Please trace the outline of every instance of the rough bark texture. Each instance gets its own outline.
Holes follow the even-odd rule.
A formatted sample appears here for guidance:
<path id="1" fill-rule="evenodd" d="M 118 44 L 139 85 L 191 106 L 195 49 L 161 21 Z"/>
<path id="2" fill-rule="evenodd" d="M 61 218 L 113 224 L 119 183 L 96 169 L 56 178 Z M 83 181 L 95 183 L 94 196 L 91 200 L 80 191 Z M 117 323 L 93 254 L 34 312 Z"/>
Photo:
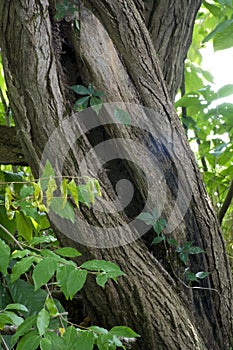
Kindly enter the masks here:
<path id="1" fill-rule="evenodd" d="M 16 131 L 17 130 L 13 127 L 4 126 L 0 126 L 0 136 L 1 134 L 0 143 L 0 164 L 24 165 L 28 164 L 25 159 L 20 143 L 20 141 L 17 136 Z"/>
<path id="2" fill-rule="evenodd" d="M 175 154 L 178 165 L 188 174 L 188 166 L 192 167 L 195 175 L 192 181 L 192 198 L 188 212 L 183 221 L 172 234 L 178 241 L 191 240 L 206 251 L 190 261 L 194 270 L 208 270 L 213 273 L 201 284 L 207 289 L 186 289 L 170 272 L 164 251 L 159 252 L 160 263 L 156 252 L 151 253 L 149 237 L 118 248 L 98 249 L 82 246 L 78 248 L 84 252 L 85 259 L 98 258 L 115 261 L 127 273 L 127 278 L 121 278 L 118 285 L 109 282 L 105 290 L 98 287 L 92 279 L 88 281 L 84 293 L 92 320 L 106 327 L 121 324 L 129 325 L 143 337 L 134 345 L 134 350 L 175 349 L 211 349 L 222 350 L 230 346 L 232 333 L 232 281 L 224 244 L 217 220 L 209 202 L 194 159 L 172 104 L 174 96 L 180 81 L 182 66 L 191 38 L 193 23 L 200 1 L 146 1 L 120 0 L 86 1 L 80 12 L 81 30 L 79 35 L 69 23 L 54 24 L 48 0 L 10 1 L 3 0 L 0 5 L 0 42 L 10 102 L 23 152 L 34 174 L 38 176 L 40 159 L 47 141 L 55 128 L 70 113 L 69 96 L 66 85 L 76 83 L 74 77 L 77 73 L 77 82 L 85 84 L 91 82 L 99 89 L 106 92 L 105 101 L 134 102 L 153 108 L 160 116 L 160 122 L 173 144 L 178 144 Z M 153 164 L 160 153 L 162 170 L 170 184 L 165 214 L 171 213 L 174 202 L 174 193 L 177 186 L 172 164 L 161 143 L 142 131 L 124 127 L 110 127 L 105 125 L 100 132 L 86 134 L 67 158 L 64 168 L 64 175 L 77 175 L 79 162 L 92 145 L 107 138 L 130 138 L 142 143 L 151 150 L 152 157 L 147 159 L 135 149 L 131 149 L 147 167 L 148 172 L 153 171 Z M 129 162 L 125 161 L 123 171 L 136 187 L 137 196 L 134 205 L 140 207 L 140 201 L 146 201 L 146 184 L 142 173 Z M 103 226 L 107 223 L 108 227 L 122 226 L 128 215 L 132 217 L 134 213 L 132 209 L 127 213 L 120 213 L 116 216 L 99 217 L 98 212 L 84 210 L 79 214 L 90 223 L 98 223 Z M 105 199 L 114 200 L 114 179 L 103 169 L 101 180 Z M 155 136 L 158 131 L 156 125 L 145 113 L 143 122 L 152 124 Z M 58 232 L 58 236 L 62 244 L 75 244 L 64 235 Z M 94 153 L 89 163 L 90 170 L 98 160 Z M 66 55 L 61 50 L 61 34 L 66 44 Z M 119 235 L 134 235 L 133 228 L 131 232 L 119 230 Z M 76 127 L 81 130 L 86 127 L 77 118 Z M 88 227 L 77 233 L 83 236 L 88 235 Z M 181 154 L 187 154 L 187 165 L 183 164 Z M 69 135 L 63 135 L 64 140 L 69 142 Z M 65 79 L 62 64 L 67 74 Z M 126 156 L 130 150 L 124 149 Z"/>

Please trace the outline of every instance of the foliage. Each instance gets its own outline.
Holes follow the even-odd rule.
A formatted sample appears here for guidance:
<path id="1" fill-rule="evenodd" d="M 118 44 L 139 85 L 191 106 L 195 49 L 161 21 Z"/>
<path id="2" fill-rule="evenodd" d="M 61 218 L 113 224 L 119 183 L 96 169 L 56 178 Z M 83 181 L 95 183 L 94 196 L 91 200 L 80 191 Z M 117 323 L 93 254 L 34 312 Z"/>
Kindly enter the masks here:
<path id="1" fill-rule="evenodd" d="M 78 98 L 74 105 L 74 110 L 77 111 L 81 111 L 86 108 L 90 107 L 98 114 L 102 106 L 102 101 L 100 97 L 104 95 L 104 93 L 100 91 L 95 90 L 92 84 L 89 84 L 87 88 L 85 86 L 81 85 L 75 85 L 70 87 L 75 93 L 83 97 Z"/>
<path id="2" fill-rule="evenodd" d="M 77 7 L 74 3 L 73 1 L 65 0 L 61 0 L 63 1 L 59 1 L 56 5 L 56 13 L 54 17 L 57 20 L 61 20 L 65 17 L 67 21 L 71 21 L 67 19 L 70 17 L 71 18 L 77 11 Z"/>
<path id="3" fill-rule="evenodd" d="M 166 227 L 167 223 L 166 219 L 160 217 L 156 208 L 155 207 L 151 213 L 147 212 L 143 212 L 137 216 L 137 219 L 141 220 L 147 224 L 152 226 L 154 231 L 157 235 L 152 242 L 152 246 L 163 242 L 165 251 L 167 252 L 167 244 L 173 249 L 173 253 L 177 253 L 180 260 L 186 266 L 184 272 L 184 276 L 187 281 L 191 282 L 195 281 L 198 282 L 202 279 L 206 277 L 211 273 L 202 271 L 195 273 L 189 271 L 188 263 L 189 255 L 204 253 L 203 249 L 197 246 L 193 246 L 193 242 L 187 241 L 182 244 L 184 245 L 179 245 L 176 239 L 173 238 L 163 233 Z M 174 266 L 171 267 L 174 273 Z M 168 256 L 168 261 L 172 260 Z"/>
<path id="4" fill-rule="evenodd" d="M 39 345 L 42 350 L 54 349 L 55 345 L 59 349 L 93 349 L 95 344 L 100 350 L 113 350 L 118 347 L 125 349 L 121 338 L 135 338 L 140 336 L 129 328 L 124 326 L 114 327 L 109 331 L 105 329 L 93 326 L 85 329 L 68 322 L 65 311 L 59 301 L 53 298 L 53 290 L 60 290 L 67 300 L 72 299 L 83 288 L 88 275 L 94 275 L 99 286 L 103 289 L 110 278 L 117 283 L 117 278 L 126 274 L 114 263 L 101 260 L 90 260 L 79 265 L 72 259 L 76 259 L 82 254 L 73 247 L 59 247 L 57 240 L 49 228 L 49 223 L 44 214 L 50 210 L 54 210 L 53 200 L 61 199 L 55 213 L 72 221 L 73 215 L 71 210 L 65 210 L 69 195 L 79 208 L 79 202 L 89 205 L 93 203 L 96 195 L 101 195 L 98 180 L 86 178 L 86 182 L 80 189 L 73 179 L 63 178 L 60 182 L 60 197 L 54 197 L 54 193 L 58 188 L 57 179 L 51 164 L 47 161 L 41 177 L 38 181 L 25 182 L 20 174 L 2 172 L 2 178 L 1 187 L 1 193 L 5 193 L 5 199 L 2 195 L 2 204 L 5 200 L 5 207 L 1 206 L 5 215 L 0 225 L 3 235 L 0 241 L 0 271 L 2 275 L 0 289 L 5 296 L 1 301 L 0 312 L 0 330 L 9 325 L 16 326 L 16 333 L 12 336 L 7 338 L 9 347 L 18 350 L 27 349 L 31 350 L 37 349 Z M 15 236 L 14 232 L 18 232 L 18 240 Z"/>
<path id="5" fill-rule="evenodd" d="M 177 97 L 176 106 L 191 146 L 194 151 L 208 193 L 217 213 L 219 213 L 224 204 L 230 189 L 231 184 L 233 177 L 233 131 L 232 118 L 233 104 L 224 101 L 224 98 L 233 94 L 233 84 L 229 84 L 222 87 L 216 91 L 214 88 L 214 81 L 212 75 L 201 68 L 202 58 L 200 49 L 209 41 L 213 42 L 214 51 L 225 49 L 232 46 L 233 28 L 232 24 L 233 10 L 232 1 L 224 0 L 217 0 L 215 1 L 203 1 L 203 5 L 198 13 L 194 30 L 193 41 L 189 51 L 184 74 L 184 79 L 179 96 Z M 228 251 L 232 256 L 232 243 L 233 239 L 232 232 L 233 208 L 233 202 L 227 209 L 222 225 L 223 231 L 228 243 Z"/>

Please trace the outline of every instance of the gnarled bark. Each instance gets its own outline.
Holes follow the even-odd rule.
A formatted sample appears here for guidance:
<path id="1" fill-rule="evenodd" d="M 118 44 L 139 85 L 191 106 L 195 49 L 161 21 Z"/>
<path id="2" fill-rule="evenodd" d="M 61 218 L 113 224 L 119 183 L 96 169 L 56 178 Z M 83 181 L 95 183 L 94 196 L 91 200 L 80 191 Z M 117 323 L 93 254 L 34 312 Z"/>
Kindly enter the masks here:
<path id="1" fill-rule="evenodd" d="M 151 253 L 150 238 L 146 235 L 144 240 L 139 239 L 135 242 L 115 248 L 97 249 L 86 246 L 77 247 L 84 252 L 85 259 L 97 258 L 115 261 L 126 272 L 127 277 L 119 279 L 119 284 L 109 283 L 104 291 L 90 278 L 84 291 L 91 319 L 107 327 L 119 324 L 129 325 L 142 335 L 133 349 L 222 349 L 230 345 L 232 332 L 232 281 L 224 244 L 215 215 L 210 205 L 194 159 L 172 104 L 173 97 L 179 83 L 180 68 L 188 48 L 194 16 L 201 1 L 182 1 L 182 8 L 178 0 L 166 7 L 162 1 L 155 1 L 148 21 L 140 1 L 124 0 L 86 1 L 80 13 L 81 29 L 80 36 L 68 23 L 54 24 L 48 10 L 49 3 L 45 0 L 9 2 L 5 0 L 0 3 L 0 38 L 9 97 L 23 151 L 36 177 L 39 172 L 40 159 L 47 143 L 55 128 L 70 114 L 69 95 L 66 88 L 71 72 L 65 81 L 59 60 L 60 34 L 68 41 L 67 47 L 72 48 L 71 67 L 78 68 L 78 79 L 83 83 L 91 82 L 99 89 L 106 92 L 106 102 L 112 101 L 137 103 L 153 108 L 160 117 L 160 122 L 172 144 L 177 147 L 174 153 L 177 165 L 181 167 L 192 189 L 192 198 L 187 215 L 173 233 L 177 241 L 192 240 L 206 251 L 191 261 L 192 268 L 208 270 L 212 273 L 201 285 L 207 289 L 189 289 L 182 286 L 169 269 L 165 251 Z M 131 127 L 102 125 L 101 132 L 89 133 L 65 156 L 62 145 L 69 144 L 70 133 L 61 133 L 62 142 L 57 144 L 61 154 L 55 157 L 54 166 L 66 156 L 63 174 L 76 176 L 81 160 L 93 145 L 106 139 L 129 138 L 138 141 L 151 151 L 150 158 L 140 153 L 135 145 L 123 150 L 127 160 L 120 165 L 134 185 L 137 193 L 134 205 L 140 209 L 140 201 L 145 202 L 147 194 L 145 179 L 140 171 L 128 160 L 127 155 L 135 153 L 150 173 L 159 156 L 161 161 L 161 169 L 168 183 L 168 200 L 164 213 L 170 215 L 177 191 L 177 173 L 162 140 L 157 140 L 159 129 L 154 120 L 150 120 L 150 115 L 144 113 L 139 122 L 152 124 L 152 135 Z M 106 227 L 114 227 L 120 237 L 138 235 L 134 226 L 121 229 L 133 212 L 120 212 L 116 215 L 101 215 L 96 211 L 83 210 L 79 213 L 86 222 Z M 109 172 L 102 169 L 101 180 L 104 198 L 110 201 L 115 199 L 114 180 Z M 166 36 L 164 19 L 170 7 L 169 18 L 173 26 L 172 35 Z M 94 151 L 88 164 L 91 173 L 100 160 Z M 75 128 L 84 134 L 85 124 L 76 116 Z M 62 233 L 56 232 L 62 244 L 75 244 Z M 81 237 L 90 237 L 89 226 L 85 226 L 77 233 Z M 190 180 L 188 166 L 192 168 L 194 176 Z M 182 154 L 187 154 L 187 164 L 183 164 Z M 156 202 L 156 196 L 152 194 L 152 201 Z M 176 30 L 176 22 L 181 30 Z M 116 165 L 112 170 L 117 171 Z"/>

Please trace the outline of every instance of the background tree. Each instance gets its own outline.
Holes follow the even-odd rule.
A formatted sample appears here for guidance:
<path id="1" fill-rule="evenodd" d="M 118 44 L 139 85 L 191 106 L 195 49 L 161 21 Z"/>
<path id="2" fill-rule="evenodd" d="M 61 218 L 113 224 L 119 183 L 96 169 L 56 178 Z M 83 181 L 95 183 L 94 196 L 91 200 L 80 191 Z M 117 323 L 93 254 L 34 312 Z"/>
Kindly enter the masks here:
<path id="1" fill-rule="evenodd" d="M 192 241 L 205 252 L 190 258 L 191 271 L 208 271 L 212 273 L 201 282 L 202 289 L 191 288 L 182 282 L 184 267 L 172 257 L 173 262 L 168 260 L 170 248 L 151 248 L 154 232 L 149 232 L 143 238 L 127 245 L 102 249 L 77 245 L 87 259 L 94 258 L 115 261 L 128 276 L 119 281 L 119 285 L 109 284 L 104 290 L 96 286 L 90 278 L 83 293 L 92 322 L 109 327 L 118 324 L 127 324 L 142 336 L 133 349 L 222 349 L 230 346 L 232 335 L 232 280 L 224 243 L 216 216 L 209 201 L 193 155 L 187 142 L 185 134 L 173 106 L 175 96 L 181 83 L 184 62 L 191 40 L 195 17 L 201 1 L 132 1 L 86 1 L 84 5 L 76 3 L 77 11 L 72 11 L 69 2 L 61 2 L 57 12 L 60 21 L 56 21 L 55 1 L 15 2 L 2 1 L 0 5 L 1 22 L 0 35 L 3 63 L 9 98 L 16 128 L 7 132 L 17 133 L 22 149 L 15 157 L 14 163 L 18 164 L 22 158 L 30 165 L 34 176 L 38 177 L 41 156 L 51 135 L 61 121 L 73 114 L 72 108 L 75 98 L 68 86 L 78 84 L 86 87 L 90 82 L 97 90 L 105 92 L 104 101 L 130 102 L 152 108 L 160 118 L 160 123 L 175 147 L 176 164 L 167 150 L 163 141 L 158 138 L 158 125 L 152 121 L 153 133 L 122 124 L 118 125 L 104 124 L 81 138 L 66 156 L 61 145 L 69 142 L 70 134 L 61 135 L 63 144 L 56 145 L 60 152 L 53 165 L 56 170 L 60 159 L 66 157 L 62 171 L 63 175 L 78 176 L 78 167 L 86 152 L 98 143 L 111 139 L 128 138 L 141 143 L 151 152 L 151 157 L 139 153 L 135 144 L 130 151 L 124 148 L 125 155 L 136 153 L 145 172 L 152 173 L 158 158 L 167 186 L 168 200 L 162 214 L 168 222 L 179 190 L 177 169 L 183 169 L 188 188 L 192 187 L 192 198 L 186 215 L 171 235 L 179 243 Z M 116 198 L 115 184 L 122 174 L 134 184 L 135 192 L 133 202 L 125 211 L 105 216 L 94 210 L 82 209 L 79 215 L 89 223 L 102 227 L 115 227 L 120 237 L 137 235 L 133 226 L 122 230 L 123 224 L 139 214 L 150 192 L 152 206 L 158 207 L 155 195 L 151 194 L 143 172 L 126 156 L 124 161 L 109 162 L 107 170 L 103 168 L 100 176 L 104 198 L 110 201 Z M 87 164 L 91 175 L 100 160 L 94 153 Z M 65 245 L 75 245 L 64 233 L 56 231 L 59 241 Z M 83 226 L 78 236 L 91 237 L 87 227 Z M 77 117 L 75 125 L 82 135 L 85 127 Z M 150 124 L 150 115 L 144 113 L 142 122 Z M 194 172 L 193 178 L 188 177 L 191 167 Z M 187 155 L 187 167 L 181 154 Z"/>

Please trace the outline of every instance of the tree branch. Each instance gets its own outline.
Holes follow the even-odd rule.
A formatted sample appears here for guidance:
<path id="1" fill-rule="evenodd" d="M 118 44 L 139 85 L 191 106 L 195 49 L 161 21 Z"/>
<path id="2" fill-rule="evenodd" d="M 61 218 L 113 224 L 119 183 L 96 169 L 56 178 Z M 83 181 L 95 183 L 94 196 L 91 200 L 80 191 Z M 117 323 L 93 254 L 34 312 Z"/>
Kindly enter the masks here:
<path id="1" fill-rule="evenodd" d="M 219 212 L 218 217 L 220 224 L 221 224 L 224 217 L 231 203 L 233 196 L 233 181 L 232 179 L 230 186 L 230 187 L 227 194 L 222 206 Z"/>
<path id="2" fill-rule="evenodd" d="M 16 129 L 15 127 L 4 126 L 0 125 L 0 164 L 22 165 L 26 165 L 28 164 L 24 157 L 23 152 L 20 145 L 20 142 L 17 136 Z"/>

